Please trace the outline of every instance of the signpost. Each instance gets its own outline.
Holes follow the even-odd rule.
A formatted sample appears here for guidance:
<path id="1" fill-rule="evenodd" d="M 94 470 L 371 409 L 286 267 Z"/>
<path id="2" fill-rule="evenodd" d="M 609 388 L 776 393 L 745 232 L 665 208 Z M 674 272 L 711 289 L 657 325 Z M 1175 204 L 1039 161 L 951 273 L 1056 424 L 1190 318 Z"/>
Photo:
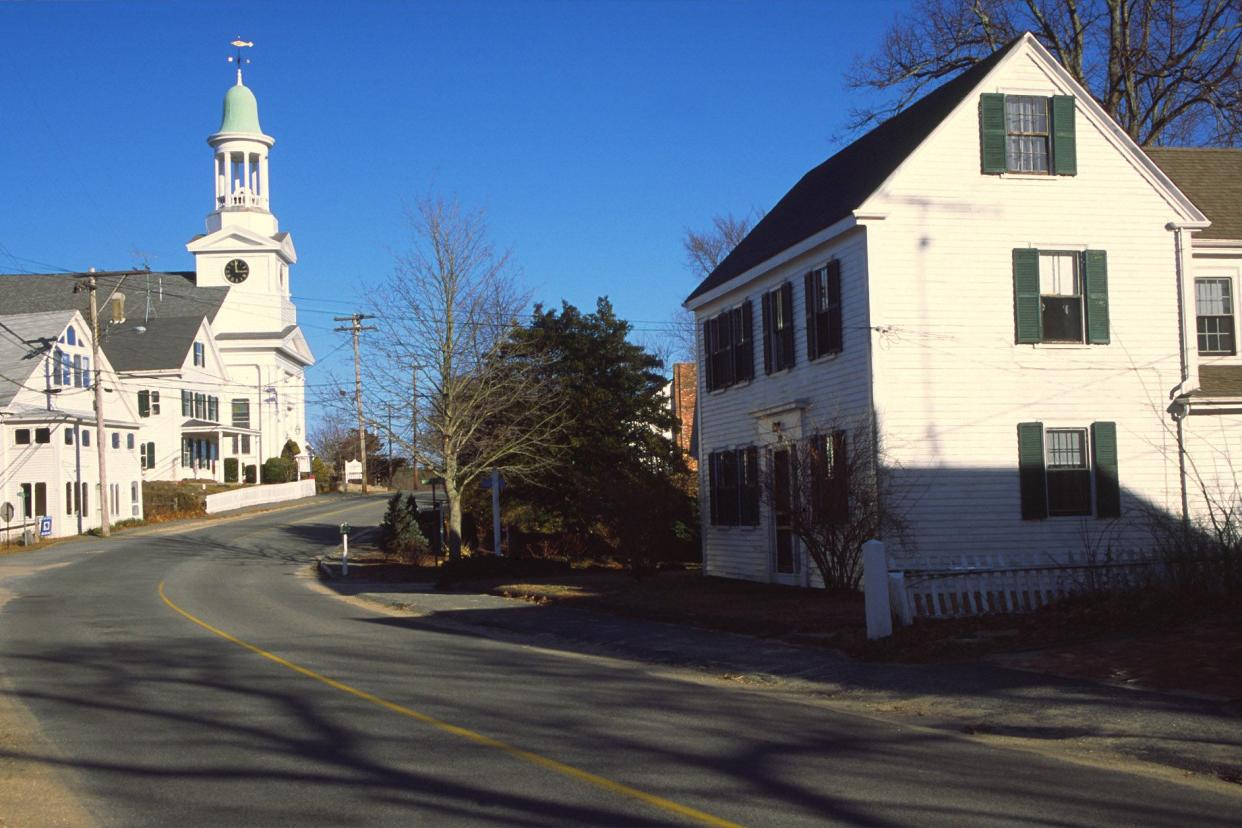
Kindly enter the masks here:
<path id="1" fill-rule="evenodd" d="M 499 495 L 504 486 L 504 482 L 500 475 L 499 470 L 493 469 L 491 476 L 482 482 L 482 488 L 491 490 L 493 525 L 493 533 L 494 555 L 501 556 L 501 529 L 499 499 Z"/>
<path id="2" fill-rule="evenodd" d="M 15 513 L 15 508 L 12 503 L 7 501 L 0 505 L 0 517 L 4 520 L 6 524 L 5 541 L 6 545 L 10 542 L 11 536 L 11 530 L 10 523 Z"/>
<path id="3" fill-rule="evenodd" d="M 348 576 L 348 538 L 351 527 L 347 522 L 340 525 L 340 531 L 342 538 L 342 577 Z"/>
<path id="4" fill-rule="evenodd" d="M 39 520 L 39 533 L 41 537 L 49 537 L 52 533 L 52 520 L 51 516 L 41 516 Z"/>

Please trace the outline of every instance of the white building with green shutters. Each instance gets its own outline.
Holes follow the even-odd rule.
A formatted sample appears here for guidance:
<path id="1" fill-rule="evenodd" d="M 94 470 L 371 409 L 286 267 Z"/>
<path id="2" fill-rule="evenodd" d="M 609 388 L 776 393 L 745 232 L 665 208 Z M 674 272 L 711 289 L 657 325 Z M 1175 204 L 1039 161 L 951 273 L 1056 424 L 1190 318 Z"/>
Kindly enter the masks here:
<path id="1" fill-rule="evenodd" d="M 1227 503 L 1239 494 L 1227 458 L 1242 448 L 1242 364 L 1233 335 L 1239 257 L 1242 232 L 1212 240 L 1216 212 L 1194 202 L 1171 176 L 1128 137 L 1029 33 L 948 82 L 808 172 L 685 301 L 698 323 L 701 482 L 705 570 L 712 575 L 812 586 L 818 578 L 790 529 L 792 509 L 834 508 L 834 489 L 843 485 L 831 455 L 845 456 L 851 444 L 872 445 L 896 492 L 906 533 L 886 539 L 892 564 L 931 557 L 951 566 L 975 556 L 1010 554 L 1032 562 L 1060 560 L 1093 548 L 1131 551 L 1150 547 L 1149 516 L 1203 518 L 1206 487 Z M 827 456 L 818 502 L 794 503 L 763 495 L 789 474 L 795 447 L 816 439 Z"/>

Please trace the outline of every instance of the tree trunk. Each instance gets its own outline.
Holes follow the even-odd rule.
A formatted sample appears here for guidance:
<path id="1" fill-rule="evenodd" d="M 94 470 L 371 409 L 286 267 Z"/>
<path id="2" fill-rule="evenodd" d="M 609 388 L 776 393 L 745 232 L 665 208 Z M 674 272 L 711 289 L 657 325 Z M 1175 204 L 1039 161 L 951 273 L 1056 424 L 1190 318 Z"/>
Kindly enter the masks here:
<path id="1" fill-rule="evenodd" d="M 461 497 L 458 489 L 446 485 L 446 493 L 449 507 L 448 544 L 448 551 L 449 559 L 453 561 L 461 560 L 462 539 L 461 533 L 462 523 Z"/>

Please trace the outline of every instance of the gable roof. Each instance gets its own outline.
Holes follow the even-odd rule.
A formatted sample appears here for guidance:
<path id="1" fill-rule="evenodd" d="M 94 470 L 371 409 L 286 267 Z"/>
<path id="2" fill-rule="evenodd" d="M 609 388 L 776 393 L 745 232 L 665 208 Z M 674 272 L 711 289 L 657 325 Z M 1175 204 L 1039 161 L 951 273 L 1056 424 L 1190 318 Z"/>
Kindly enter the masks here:
<path id="1" fill-rule="evenodd" d="M 13 314 L 0 317 L 0 407 L 7 406 L 23 386 L 42 387 L 43 383 L 41 379 L 37 384 L 29 382 L 34 367 L 52 347 L 56 340 L 74 317 L 74 310 L 59 310 L 35 313 Z"/>
<path id="2" fill-rule="evenodd" d="M 200 314 L 196 316 L 166 317 L 154 317 L 144 322 L 132 317 L 120 325 L 111 326 L 101 333 L 101 344 L 114 370 L 119 371 L 178 369 L 183 365 L 187 354 L 198 333 L 204 317 Z"/>
<path id="3" fill-rule="evenodd" d="M 999 62 L 1024 40 L 1019 37 L 873 129 L 807 173 L 771 210 L 688 297 L 688 301 L 723 284 L 849 215 L 860 206 L 970 93 Z"/>
<path id="4" fill-rule="evenodd" d="M 126 296 L 126 316 L 132 319 L 141 318 L 145 315 L 148 281 L 150 286 L 152 317 L 204 316 L 213 321 L 229 291 L 229 287 L 200 287 L 195 284 L 195 272 L 155 272 L 121 273 L 96 273 L 98 304 L 101 327 L 111 321 L 111 306 L 107 298 L 118 290 Z M 47 274 L 0 274 L 0 314 L 37 312 L 48 310 L 77 309 L 87 318 L 89 312 L 89 293 L 85 290 L 75 294 L 72 289 L 87 274 L 51 273 Z"/>
<path id="5" fill-rule="evenodd" d="M 1211 221 L 1211 226 L 1195 235 L 1195 239 L 1215 239 L 1242 240 L 1242 149 L 1222 148 L 1147 148 L 1146 153 Z"/>

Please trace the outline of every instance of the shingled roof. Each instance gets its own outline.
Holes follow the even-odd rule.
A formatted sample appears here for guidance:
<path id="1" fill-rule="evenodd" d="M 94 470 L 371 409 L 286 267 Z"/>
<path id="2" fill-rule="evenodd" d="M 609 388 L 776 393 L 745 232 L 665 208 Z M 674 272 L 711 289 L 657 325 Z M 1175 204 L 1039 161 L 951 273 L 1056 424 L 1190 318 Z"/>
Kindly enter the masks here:
<path id="1" fill-rule="evenodd" d="M 167 317 L 206 316 L 210 321 L 214 319 L 228 293 L 229 287 L 197 287 L 194 272 L 146 272 L 135 274 L 102 273 L 97 275 L 99 313 L 101 325 L 111 320 L 111 305 L 106 300 L 117 290 L 126 296 L 126 315 L 132 319 L 145 317 L 149 283 L 150 289 L 151 317 Z M 82 282 L 81 274 L 53 273 L 49 274 L 0 274 L 0 314 L 26 313 L 52 310 L 77 309 L 86 317 L 89 313 L 89 292 L 73 293 L 74 285 Z"/>
<path id="2" fill-rule="evenodd" d="M 738 245 L 688 297 L 688 301 L 719 286 L 844 218 L 860 206 L 970 93 L 995 66 L 1021 41 L 1019 37 L 873 129 L 806 174 L 764 217 Z"/>
<path id="3" fill-rule="evenodd" d="M 1169 177 L 1174 183 L 1211 220 L 1211 226 L 1195 235 L 1196 239 L 1242 240 L 1242 149 L 1212 148 L 1149 148 L 1144 151 Z"/>
<path id="4" fill-rule="evenodd" d="M 182 366 L 203 320 L 203 314 L 195 316 L 169 317 L 154 317 L 144 322 L 141 317 L 131 318 L 123 324 L 110 326 L 101 333 L 101 345 L 115 371 L 129 371 L 177 369 Z"/>
<path id="5" fill-rule="evenodd" d="M 14 314 L 0 317 L 0 407 L 7 406 L 23 385 L 28 383 L 35 367 L 53 345 L 73 316 L 71 309 L 33 313 Z M 44 387 L 41 375 L 33 387 Z"/>

